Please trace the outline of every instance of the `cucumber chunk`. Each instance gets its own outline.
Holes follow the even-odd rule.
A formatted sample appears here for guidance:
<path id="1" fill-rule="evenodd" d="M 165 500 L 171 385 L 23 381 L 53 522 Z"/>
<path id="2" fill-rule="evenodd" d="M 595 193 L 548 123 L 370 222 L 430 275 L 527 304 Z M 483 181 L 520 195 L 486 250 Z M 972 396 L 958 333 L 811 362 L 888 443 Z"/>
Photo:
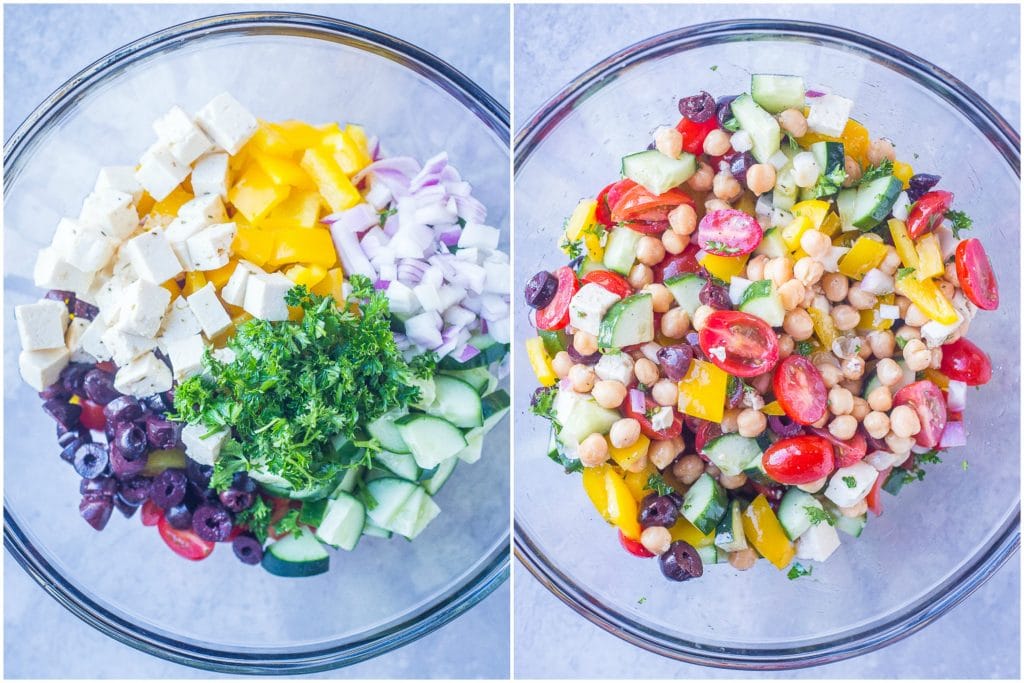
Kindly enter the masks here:
<path id="1" fill-rule="evenodd" d="M 842 226 L 842 232 L 848 232 L 858 229 L 853 224 L 857 193 L 856 188 L 843 188 L 837 195 L 836 203 Z"/>
<path id="2" fill-rule="evenodd" d="M 601 322 L 598 338 L 598 346 L 605 349 L 619 349 L 623 347 L 649 342 L 654 339 L 654 316 L 652 295 L 648 293 L 630 295 L 612 305 Z"/>
<path id="3" fill-rule="evenodd" d="M 604 254 L 604 263 L 607 268 L 622 275 L 628 275 L 636 260 L 636 249 L 643 235 L 626 227 L 619 227 L 609 231 Z"/>
<path id="4" fill-rule="evenodd" d="M 497 387 L 498 381 L 485 367 L 462 370 L 445 371 L 442 373 L 463 381 L 473 387 L 480 396 L 482 396 L 492 391 Z M 548 345 L 548 341 L 544 341 L 545 348 L 552 357 L 560 351 L 566 349 L 564 345 L 557 348 L 552 352 Z M 539 335 L 544 339 L 544 335 Z"/>
<path id="5" fill-rule="evenodd" d="M 777 114 L 788 109 L 802 110 L 805 103 L 805 90 L 803 78 L 799 76 L 767 74 L 753 74 L 751 78 L 751 96 L 756 103 L 770 113 Z"/>
<path id="6" fill-rule="evenodd" d="M 845 153 L 843 143 L 832 141 L 819 141 L 814 143 L 810 146 L 810 150 L 816 161 L 822 175 L 828 175 L 840 170 L 845 170 Z"/>
<path id="7" fill-rule="evenodd" d="M 765 255 L 771 258 L 790 257 L 790 252 L 782 237 L 782 232 L 780 228 L 770 228 L 764 232 L 762 239 L 754 253 L 757 255 Z"/>
<path id="8" fill-rule="evenodd" d="M 883 221 L 890 213 L 902 189 L 902 181 L 892 176 L 885 176 L 863 184 L 858 188 L 854 207 L 852 224 L 863 231 L 871 230 Z"/>
<path id="9" fill-rule="evenodd" d="M 392 537 L 393 533 L 374 524 L 371 521 L 367 520 L 363 530 L 363 535 L 368 536 L 389 539 Z"/>
<path id="10" fill-rule="evenodd" d="M 478 461 L 482 456 L 484 433 L 477 430 L 472 430 L 466 433 L 467 446 L 456 455 L 456 457 L 448 460 L 462 460 L 468 464 L 472 464 Z M 427 491 L 432 494 L 434 491 Z M 442 467 L 443 463 L 437 467 Z"/>
<path id="11" fill-rule="evenodd" d="M 793 486 L 788 489 L 781 500 L 777 514 L 779 521 L 790 540 L 795 540 L 814 524 L 806 508 L 810 507 L 824 511 L 823 505 L 812 495 Z"/>
<path id="12" fill-rule="evenodd" d="M 562 427 L 558 434 L 558 439 L 567 446 L 575 447 L 584 439 L 592 433 L 607 434 L 610 430 L 611 426 L 621 418 L 620 413 L 616 410 L 605 409 L 596 403 L 593 399 L 569 392 L 559 392 L 558 398 L 562 398 L 565 403 L 564 409 L 559 411 L 559 421 Z"/>
<path id="13" fill-rule="evenodd" d="M 735 476 L 739 474 L 755 460 L 761 458 L 762 452 L 760 447 L 755 439 L 741 436 L 736 433 L 726 433 L 708 441 L 702 452 L 727 476 Z"/>
<path id="14" fill-rule="evenodd" d="M 432 496 L 436 494 L 451 476 L 461 458 L 461 453 L 459 457 L 449 458 L 438 465 L 437 469 L 431 477 L 423 482 L 422 485 L 428 494 Z M 480 439 L 477 445 L 482 447 L 482 439 Z M 477 459 L 480 459 L 478 454 Z"/>
<path id="15" fill-rule="evenodd" d="M 701 304 L 699 297 L 700 292 L 707 283 L 706 279 L 695 274 L 682 274 L 666 279 L 664 284 L 670 291 L 680 307 L 687 311 L 691 317 Z"/>
<path id="16" fill-rule="evenodd" d="M 412 481 L 416 481 L 419 477 L 420 469 L 411 453 L 400 454 L 387 451 L 380 451 L 374 455 L 374 464 L 382 466 L 398 477 Z"/>
<path id="17" fill-rule="evenodd" d="M 371 480 L 367 484 L 367 490 L 377 504 L 367 510 L 368 518 L 378 527 L 389 529 L 392 521 L 397 516 L 411 496 L 417 491 L 423 491 L 420 487 L 409 481 L 389 476 L 385 476 Z"/>
<path id="18" fill-rule="evenodd" d="M 791 162 L 787 163 L 783 168 L 778 171 L 777 176 L 776 185 L 773 191 L 773 207 L 779 209 L 789 211 L 796 203 L 800 189 L 796 184 Z"/>
<path id="19" fill-rule="evenodd" d="M 434 377 L 436 392 L 436 399 L 427 412 L 433 415 L 440 417 L 460 428 L 465 429 L 481 426 L 483 422 L 482 406 L 479 394 L 473 386 L 457 378 L 443 375 L 438 375 Z"/>
<path id="20" fill-rule="evenodd" d="M 291 578 L 312 576 L 327 572 L 329 568 L 329 554 L 309 529 L 304 529 L 298 537 L 290 534 L 272 543 L 264 554 L 261 564 L 265 570 L 274 575 Z"/>
<path id="21" fill-rule="evenodd" d="M 701 475 L 686 493 L 681 511 L 683 516 L 704 534 L 709 534 L 714 530 L 726 513 L 728 499 L 724 490 L 715 479 L 706 473 Z"/>
<path id="22" fill-rule="evenodd" d="M 355 490 L 357 484 L 365 469 L 361 464 L 347 468 L 344 472 L 337 486 L 330 496 L 334 497 L 339 493 L 350 493 Z"/>
<path id="23" fill-rule="evenodd" d="M 733 500 L 730 504 L 727 512 L 718 525 L 714 544 L 727 553 L 746 549 L 748 546 L 742 524 L 742 510 L 738 500 Z"/>
<path id="24" fill-rule="evenodd" d="M 366 429 L 370 436 L 376 439 L 384 450 L 399 454 L 406 454 L 410 452 L 394 423 L 399 418 L 409 413 L 407 408 L 391 410 L 367 425 Z"/>
<path id="25" fill-rule="evenodd" d="M 781 148 L 781 129 L 776 119 L 768 112 L 756 103 L 750 95 L 745 93 L 736 98 L 731 104 L 732 111 L 742 129 L 750 134 L 753 144 L 751 153 L 759 163 L 767 163 L 769 158 Z"/>
<path id="26" fill-rule="evenodd" d="M 469 339 L 468 344 L 478 349 L 480 353 L 466 361 L 459 361 L 451 356 L 446 356 L 438 362 L 438 370 L 465 370 L 474 368 L 485 367 L 502 360 L 508 353 L 511 345 L 498 342 L 487 334 L 473 336 Z"/>
<path id="27" fill-rule="evenodd" d="M 867 518 L 866 512 L 856 517 L 847 517 L 842 514 L 838 507 L 834 505 L 831 501 L 825 499 L 824 504 L 827 511 L 832 515 L 835 520 L 835 525 L 836 529 L 856 538 L 860 536 L 866 526 Z"/>
<path id="28" fill-rule="evenodd" d="M 362 503 L 349 494 L 341 494 L 336 498 L 329 501 L 324 515 L 316 531 L 316 537 L 325 543 L 346 550 L 353 550 L 363 532 L 366 518 L 366 511 Z"/>
<path id="29" fill-rule="evenodd" d="M 748 288 L 739 304 L 738 309 L 762 319 L 771 327 L 781 327 L 785 317 L 785 309 L 782 303 L 781 298 L 770 280 L 761 280 Z"/>
<path id="30" fill-rule="evenodd" d="M 696 548 L 698 556 L 701 558 L 702 565 L 707 565 L 716 564 L 719 560 L 719 555 L 718 548 L 714 545 L 707 545 Z"/>
<path id="31" fill-rule="evenodd" d="M 622 175 L 641 185 L 655 195 L 659 195 L 686 182 L 696 173 L 697 164 L 694 155 L 683 152 L 678 159 L 674 159 L 656 150 L 649 150 L 625 156 L 622 160 Z"/>
<path id="32" fill-rule="evenodd" d="M 454 456 L 466 446 L 466 440 L 462 432 L 450 422 L 437 416 L 416 414 L 397 419 L 396 424 L 403 439 L 409 447 L 419 467 L 426 469 L 431 469 L 447 458 Z"/>

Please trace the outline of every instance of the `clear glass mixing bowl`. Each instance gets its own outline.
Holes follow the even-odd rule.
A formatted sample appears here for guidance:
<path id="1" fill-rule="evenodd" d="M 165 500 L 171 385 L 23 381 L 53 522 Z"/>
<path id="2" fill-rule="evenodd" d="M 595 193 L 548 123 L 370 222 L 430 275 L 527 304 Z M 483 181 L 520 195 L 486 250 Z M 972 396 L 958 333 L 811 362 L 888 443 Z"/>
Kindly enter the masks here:
<path id="1" fill-rule="evenodd" d="M 528 414 L 529 397 L 536 382 L 520 350 L 515 371 L 516 462 L 515 539 L 517 556 L 542 583 L 584 617 L 612 633 L 648 650 L 689 662 L 741 669 L 779 669 L 825 663 L 876 649 L 918 630 L 965 598 L 1003 564 L 1019 546 L 1019 136 L 996 112 L 957 78 L 889 44 L 832 26 L 780 21 L 740 21 L 701 25 L 659 35 L 608 57 L 565 87 L 520 128 L 515 142 L 516 281 L 523 284 L 536 270 L 553 268 L 562 260 L 555 248 L 563 221 L 581 197 L 593 196 L 617 175 L 621 156 L 646 147 L 656 126 L 677 122 L 676 99 L 705 89 L 718 97 L 747 90 L 751 72 L 803 74 L 809 87 L 825 86 L 856 101 L 854 115 L 873 132 L 893 139 L 901 156 L 918 170 L 943 175 L 943 187 L 956 193 L 959 207 L 975 218 L 975 235 L 984 240 L 1003 288 L 998 312 L 979 315 L 970 336 L 992 355 L 993 382 L 970 395 L 966 417 L 970 445 L 952 451 L 943 465 L 931 467 L 925 481 L 909 485 L 895 498 L 885 495 L 886 514 L 871 519 L 861 539 L 848 539 L 828 562 L 814 567 L 813 575 L 792 582 L 765 562 L 742 574 L 726 564 L 710 567 L 701 579 L 677 585 L 663 579 L 655 563 L 641 561 L 625 553 L 585 496 L 578 476 L 565 476 L 546 458 L 547 422 Z M 517 352 L 532 331 L 524 303 L 517 306 Z"/>
<path id="2" fill-rule="evenodd" d="M 293 673 L 339 667 L 382 654 L 440 627 L 481 600 L 508 576 L 508 433 L 494 432 L 482 461 L 459 469 L 437 499 L 443 513 L 415 543 L 366 538 L 354 553 L 335 553 L 331 572 L 311 579 L 287 580 L 241 564 L 225 546 L 201 563 L 190 563 L 172 554 L 154 530 L 116 514 L 103 533 L 95 533 L 78 517 L 78 476 L 58 457 L 53 422 L 40 410 L 40 400 L 20 379 L 17 367 L 19 344 L 13 323 L 5 331 L 5 461 L 4 538 L 6 547 L 47 592 L 88 623 L 131 646 L 181 663 L 230 672 Z M 210 18 L 174 27 L 126 46 L 82 71 L 41 104 L 5 145 L 5 320 L 12 323 L 14 306 L 39 297 L 30 277 L 36 251 L 49 242 L 59 217 L 76 214 L 101 165 L 124 164 L 138 158 L 152 138 L 151 121 L 175 103 L 193 111 L 222 90 L 229 90 L 260 118 L 359 122 L 381 138 L 388 153 L 426 158 L 444 149 L 489 209 L 489 222 L 508 233 L 509 124 L 507 110 L 451 66 L 412 45 L 363 27 L 321 17 L 283 13 L 251 13 Z"/>

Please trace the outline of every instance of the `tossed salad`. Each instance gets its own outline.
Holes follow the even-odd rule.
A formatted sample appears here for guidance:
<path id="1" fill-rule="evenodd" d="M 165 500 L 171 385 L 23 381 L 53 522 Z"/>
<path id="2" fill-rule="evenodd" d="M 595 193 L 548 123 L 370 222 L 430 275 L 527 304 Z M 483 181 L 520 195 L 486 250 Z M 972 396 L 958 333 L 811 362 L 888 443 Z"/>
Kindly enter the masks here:
<path id="1" fill-rule="evenodd" d="M 103 167 L 77 218 L 61 218 L 51 245 L 41 250 L 33 271 L 36 285 L 49 291 L 41 301 L 16 307 L 22 376 L 44 399 L 43 409 L 56 421 L 60 454 L 81 477 L 79 513 L 96 530 L 106 528 L 114 508 L 155 527 L 171 550 L 191 560 L 204 559 L 219 542 L 230 543 L 239 560 L 282 576 L 308 576 L 328 570 L 330 546 L 352 551 L 363 536 L 416 538 L 441 511 L 434 498 L 459 463 L 479 460 L 485 435 L 508 413 L 508 393 L 498 388 L 509 343 L 509 264 L 484 208 L 443 152 L 422 164 L 409 157 L 387 157 L 359 125 L 261 122 L 226 92 L 191 116 L 177 106 L 152 124 L 158 139 L 134 167 Z"/>
<path id="2" fill-rule="evenodd" d="M 567 222 L 561 245 L 570 263 L 535 275 L 524 288 L 538 334 L 527 342 L 527 357 L 541 385 L 533 396 L 533 412 L 552 421 L 550 456 L 568 472 L 581 472 L 583 487 L 599 513 L 614 526 L 625 549 L 638 557 L 659 557 L 662 574 L 677 582 L 701 576 L 706 565 L 724 561 L 744 571 L 763 558 L 795 579 L 812 571 L 800 561 L 826 561 L 840 545 L 840 534 L 860 537 L 870 514 L 882 514 L 883 496 L 924 477 L 924 466 L 940 462 L 943 451 L 967 443 L 963 417 L 968 387 L 986 384 L 993 373 L 988 356 L 965 337 L 978 309 L 995 310 L 999 302 L 996 279 L 980 240 L 963 234 L 972 224 L 936 175 L 916 173 L 886 137 L 871 138 L 863 125 L 850 117 L 854 102 L 838 94 L 809 91 L 800 76 L 754 74 L 747 93 L 717 100 L 705 91 L 679 101 L 679 124 L 656 129 L 651 148 L 622 158 L 622 178 L 578 205 Z"/>

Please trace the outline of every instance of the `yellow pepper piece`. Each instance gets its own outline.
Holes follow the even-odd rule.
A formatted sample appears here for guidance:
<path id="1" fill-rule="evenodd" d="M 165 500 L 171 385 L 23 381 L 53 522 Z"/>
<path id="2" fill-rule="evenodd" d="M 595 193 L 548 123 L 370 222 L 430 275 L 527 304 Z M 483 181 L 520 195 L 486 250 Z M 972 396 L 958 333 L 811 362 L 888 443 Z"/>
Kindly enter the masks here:
<path id="1" fill-rule="evenodd" d="M 926 379 L 930 381 L 942 390 L 948 390 L 950 380 L 948 376 L 936 369 L 930 368 L 926 368 L 923 372 L 924 379 Z"/>
<path id="2" fill-rule="evenodd" d="M 271 155 L 289 157 L 295 153 L 296 149 L 278 125 L 264 121 L 260 121 L 257 131 L 246 145 L 247 152 L 249 148 Z"/>
<path id="3" fill-rule="evenodd" d="M 303 263 L 314 264 L 329 268 L 334 266 L 337 261 L 336 251 L 329 231 L 325 229 L 294 228 L 274 231 L 274 252 L 267 264 L 271 267 L 276 267 L 288 263 Z"/>
<path id="4" fill-rule="evenodd" d="M 789 540 L 763 493 L 754 499 L 742 514 L 742 522 L 745 535 L 747 539 L 761 555 L 767 559 L 780 570 L 784 568 L 792 561 L 796 551 L 793 543 Z"/>
<path id="5" fill-rule="evenodd" d="M 851 247 L 860 235 L 859 231 L 847 231 L 835 236 L 832 241 L 834 246 L 839 247 Z"/>
<path id="6" fill-rule="evenodd" d="M 261 268 L 266 264 L 274 253 L 274 236 L 272 232 L 250 227 L 238 227 L 232 246 L 232 252 L 241 259 L 248 260 Z"/>
<path id="7" fill-rule="evenodd" d="M 343 283 L 344 281 L 342 268 L 338 267 L 329 269 L 326 274 L 325 278 L 311 289 L 312 292 L 321 296 L 332 296 L 338 305 L 343 305 L 345 301 L 343 293 Z"/>
<path id="8" fill-rule="evenodd" d="M 605 473 L 612 469 L 607 465 L 600 465 L 595 467 L 588 467 L 583 469 L 582 474 L 582 481 L 584 490 L 599 513 L 605 520 L 611 523 L 608 513 L 608 494 L 605 482 Z"/>
<path id="9" fill-rule="evenodd" d="M 943 261 L 941 248 L 938 237 L 933 233 L 928 233 L 918 238 L 916 248 L 918 259 L 918 264 L 915 270 L 916 277 L 920 280 L 943 276 L 945 270 L 945 265 Z"/>
<path id="10" fill-rule="evenodd" d="M 284 275 L 299 285 L 304 285 L 311 290 L 317 284 L 325 278 L 327 273 L 327 268 L 318 265 L 310 264 L 297 264 L 284 270 Z"/>
<path id="11" fill-rule="evenodd" d="M 323 143 L 331 152 L 343 172 L 350 176 L 354 175 L 373 162 L 366 149 L 358 144 L 347 130 L 337 130 L 324 136 Z"/>
<path id="12" fill-rule="evenodd" d="M 286 199 L 291 190 L 290 186 L 276 185 L 258 165 L 251 165 L 246 167 L 241 176 L 228 193 L 228 199 L 243 216 L 251 223 L 256 223 L 265 216 L 276 206 Z"/>
<path id="13" fill-rule="evenodd" d="M 226 265 L 214 270 L 204 271 L 204 275 L 208 282 L 213 283 L 215 288 L 220 289 L 225 285 L 237 266 L 237 260 L 231 259 Z"/>
<path id="14" fill-rule="evenodd" d="M 756 205 L 757 197 L 751 192 L 746 190 L 735 204 L 733 208 L 748 214 L 752 217 L 756 217 Z"/>
<path id="15" fill-rule="evenodd" d="M 860 321 L 857 327 L 861 330 L 883 330 L 890 329 L 893 323 L 893 319 L 881 318 L 879 315 L 880 305 L 890 305 L 894 304 L 895 298 L 894 294 L 890 293 L 884 295 L 878 296 L 876 305 L 872 308 L 860 312 Z"/>
<path id="16" fill-rule="evenodd" d="M 303 155 L 300 164 L 303 169 L 310 175 L 324 199 L 332 211 L 342 211 L 354 206 L 362 201 L 362 197 L 350 180 L 331 156 L 319 149 L 307 149 Z"/>
<path id="17" fill-rule="evenodd" d="M 708 253 L 701 258 L 700 262 L 710 274 L 727 283 L 731 282 L 732 277 L 740 275 L 744 273 L 747 262 L 749 258 L 749 254 L 738 256 L 721 256 Z"/>
<path id="18" fill-rule="evenodd" d="M 842 230 L 842 221 L 837 213 L 828 213 L 818 229 L 825 234 L 830 237 L 834 236 Z"/>
<path id="19" fill-rule="evenodd" d="M 652 475 L 658 474 L 658 470 L 648 461 L 640 472 L 626 472 L 624 476 L 624 481 L 635 499 L 639 502 L 647 495 L 654 490 L 647 488 L 647 484 Z"/>
<path id="20" fill-rule="evenodd" d="M 909 180 L 914 174 L 913 168 L 907 163 L 899 161 L 895 161 L 893 164 L 893 176 L 901 180 L 904 189 L 909 189 Z"/>
<path id="21" fill-rule="evenodd" d="M 767 404 L 763 407 L 761 412 L 767 415 L 778 416 L 783 416 L 785 412 L 777 400 L 771 402 Z"/>
<path id="22" fill-rule="evenodd" d="M 176 280 L 170 279 L 160 285 L 171 293 L 171 301 L 174 301 L 181 293 L 181 289 Z"/>
<path id="23" fill-rule="evenodd" d="M 272 182 L 278 185 L 287 185 L 304 189 L 314 189 L 314 185 L 309 177 L 297 163 L 288 158 L 264 154 L 254 155 L 254 160 Z"/>
<path id="24" fill-rule="evenodd" d="M 684 541 L 695 548 L 712 545 L 714 541 L 716 534 L 714 530 L 709 534 L 705 535 L 688 520 L 680 514 L 678 521 L 669 529 L 670 535 L 673 541 Z"/>
<path id="25" fill-rule="evenodd" d="M 824 200 L 807 200 L 796 203 L 792 208 L 791 212 L 794 217 L 804 217 L 810 220 L 812 229 L 820 229 L 830 209 L 830 204 Z"/>
<path id="26" fill-rule="evenodd" d="M 608 439 L 608 447 L 609 454 L 612 460 L 621 467 L 626 470 L 639 459 L 646 456 L 650 445 L 650 439 L 645 435 L 641 434 L 637 440 L 633 445 L 621 448 L 614 447 Z"/>
<path id="27" fill-rule="evenodd" d="M 260 223 L 261 227 L 273 229 L 278 228 L 292 228 L 299 227 L 307 229 L 317 227 L 320 216 L 321 197 L 316 190 L 306 190 L 297 188 L 292 190 L 287 199 L 276 206 Z"/>
<path id="28" fill-rule="evenodd" d="M 207 284 L 207 280 L 204 274 L 198 271 L 191 271 L 185 273 L 184 285 L 181 291 L 182 296 L 189 297 Z"/>
<path id="29" fill-rule="evenodd" d="M 860 280 L 869 271 L 879 266 L 885 258 L 887 251 L 885 244 L 867 235 L 862 235 L 856 241 L 850 251 L 845 254 L 839 261 L 838 266 L 841 273 L 853 279 Z"/>
<path id="30" fill-rule="evenodd" d="M 847 121 L 842 134 L 838 138 L 813 132 L 807 134 L 797 140 L 798 144 L 804 149 L 808 149 L 814 142 L 823 141 L 842 142 L 844 146 L 844 152 L 856 160 L 863 168 L 867 168 L 867 154 L 870 142 L 868 130 L 861 124 L 852 118 Z M 805 114 L 809 111 L 805 108 Z"/>
<path id="31" fill-rule="evenodd" d="M 933 280 L 919 280 L 909 274 L 902 277 L 897 277 L 895 284 L 896 293 L 905 296 L 913 303 L 929 318 L 943 325 L 950 325 L 958 321 L 958 315 L 949 300 L 937 286 Z"/>
<path id="32" fill-rule="evenodd" d="M 144 216 L 150 214 L 155 204 L 155 199 L 147 192 L 143 192 L 137 205 L 137 211 L 139 216 Z"/>
<path id="33" fill-rule="evenodd" d="M 329 124 L 325 126 L 315 126 L 305 122 L 293 120 L 287 120 L 269 125 L 280 135 L 282 140 L 291 148 L 290 155 L 320 144 L 326 132 L 337 129 L 337 124 Z"/>
<path id="34" fill-rule="evenodd" d="M 603 262 L 604 250 L 600 238 L 595 215 L 597 203 L 592 199 L 584 199 L 577 205 L 567 223 L 565 231 L 566 243 L 582 239 L 588 255 L 590 259 L 596 262 Z M 562 249 L 567 252 L 567 246 Z"/>
<path id="35" fill-rule="evenodd" d="M 369 144 L 369 140 L 365 130 L 362 126 L 353 124 L 347 124 L 344 130 L 351 138 L 362 152 L 368 157 L 370 156 Z"/>
<path id="36" fill-rule="evenodd" d="M 888 224 L 895 248 L 904 266 L 910 268 L 916 268 L 919 260 L 916 248 L 913 241 L 909 236 L 908 232 L 904 223 L 896 219 L 889 219 Z"/>
<path id="37" fill-rule="evenodd" d="M 794 251 L 800 248 L 800 239 L 803 234 L 814 227 L 811 219 L 806 216 L 795 216 L 793 221 L 783 227 L 781 235 L 785 244 L 790 251 Z"/>
<path id="38" fill-rule="evenodd" d="M 678 410 L 688 415 L 718 423 L 722 420 L 728 380 L 728 374 L 710 362 L 694 359 L 686 375 L 679 383 Z"/>
<path id="39" fill-rule="evenodd" d="M 832 346 L 838 335 L 834 322 L 830 314 L 824 313 L 818 309 L 811 306 L 807 311 L 812 320 L 814 332 L 823 348 L 831 350 Z"/>
<path id="40" fill-rule="evenodd" d="M 624 536 L 633 540 L 639 540 L 641 530 L 638 520 L 638 504 L 621 476 L 609 467 L 605 471 L 604 475 L 608 501 L 607 506 L 608 514 L 607 519 L 617 526 Z"/>
<path id="41" fill-rule="evenodd" d="M 178 185 L 167 197 L 153 205 L 149 212 L 150 215 L 155 215 L 176 216 L 182 205 L 194 198 L 189 191 Z"/>
<path id="42" fill-rule="evenodd" d="M 543 341 L 540 337 L 534 337 L 526 340 L 527 357 L 533 370 L 541 385 L 546 386 L 551 386 L 555 385 L 558 379 L 552 365 L 551 359 L 544 346 Z"/>

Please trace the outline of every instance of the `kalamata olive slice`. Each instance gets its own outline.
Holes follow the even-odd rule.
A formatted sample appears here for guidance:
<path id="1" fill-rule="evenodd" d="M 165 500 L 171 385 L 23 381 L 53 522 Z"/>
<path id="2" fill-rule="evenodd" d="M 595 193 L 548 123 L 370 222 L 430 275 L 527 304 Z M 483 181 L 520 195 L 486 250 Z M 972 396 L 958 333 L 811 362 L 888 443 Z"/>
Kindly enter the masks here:
<path id="1" fill-rule="evenodd" d="M 683 379 L 689 370 L 693 359 L 693 351 L 691 347 L 687 345 L 675 345 L 663 347 L 658 350 L 657 356 L 663 373 L 669 379 L 677 382 Z"/>
<path id="2" fill-rule="evenodd" d="M 694 547 L 684 541 L 675 541 L 670 545 L 668 550 L 660 556 L 659 561 L 663 575 L 667 578 L 674 581 L 684 581 L 702 576 L 703 572 L 703 564 L 699 555 Z"/>
<path id="3" fill-rule="evenodd" d="M 540 271 L 533 276 L 527 283 L 525 289 L 525 300 L 527 305 L 535 309 L 541 309 L 548 305 L 552 300 L 557 290 L 558 283 L 556 278 L 549 271 Z"/>
<path id="4" fill-rule="evenodd" d="M 653 493 L 645 497 L 641 502 L 639 521 L 643 529 L 654 526 L 671 527 L 678 521 L 679 512 L 678 506 L 671 496 L 665 495 L 664 496 Z"/>

